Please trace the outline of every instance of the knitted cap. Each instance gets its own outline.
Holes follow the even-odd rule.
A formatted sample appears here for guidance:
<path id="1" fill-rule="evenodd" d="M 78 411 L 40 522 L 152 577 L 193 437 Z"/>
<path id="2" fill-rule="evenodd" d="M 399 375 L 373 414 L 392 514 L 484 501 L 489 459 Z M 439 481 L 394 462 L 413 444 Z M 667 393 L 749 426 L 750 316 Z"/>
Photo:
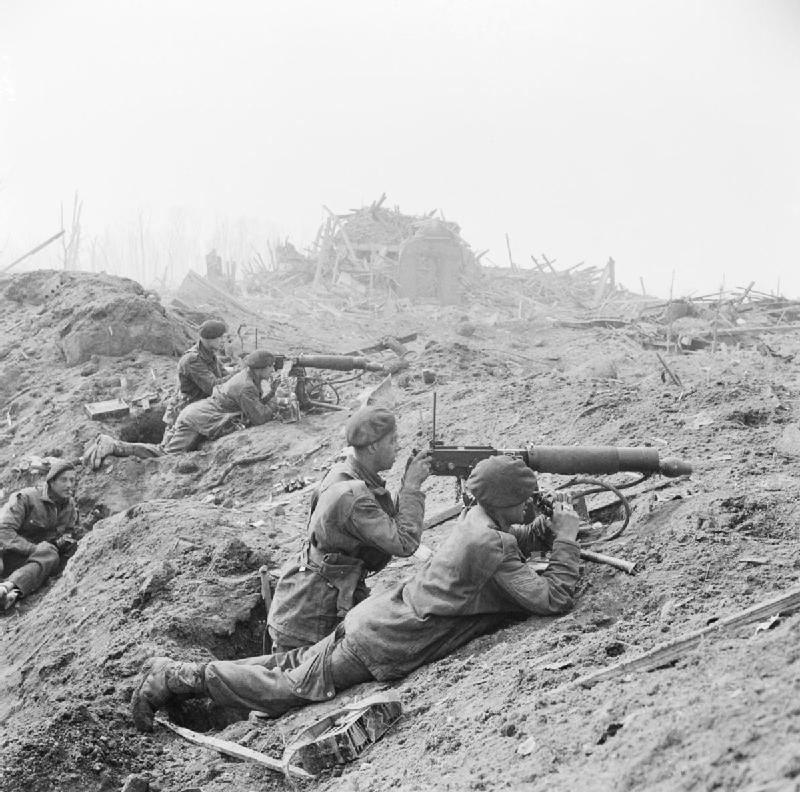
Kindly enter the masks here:
<path id="1" fill-rule="evenodd" d="M 219 320 L 207 320 L 202 323 L 199 330 L 199 334 L 202 339 L 215 339 L 221 337 L 227 330 L 225 323 Z"/>
<path id="2" fill-rule="evenodd" d="M 49 483 L 55 479 L 64 472 L 75 469 L 73 464 L 66 460 L 62 460 L 58 459 L 52 463 L 45 477 L 45 481 Z"/>
<path id="3" fill-rule="evenodd" d="M 396 420 L 394 414 L 385 408 L 368 406 L 359 410 L 350 417 L 345 428 L 346 442 L 353 447 L 362 447 L 378 441 L 396 429 Z"/>
<path id="4" fill-rule="evenodd" d="M 245 365 L 253 369 L 260 369 L 274 367 L 275 357 L 272 353 L 265 350 L 255 350 L 247 355 L 244 359 Z"/>
<path id="5" fill-rule="evenodd" d="M 482 460 L 475 466 L 466 483 L 466 487 L 480 504 L 502 508 L 521 504 L 537 490 L 537 480 L 535 474 L 521 459 L 503 455 L 498 455 Z"/>

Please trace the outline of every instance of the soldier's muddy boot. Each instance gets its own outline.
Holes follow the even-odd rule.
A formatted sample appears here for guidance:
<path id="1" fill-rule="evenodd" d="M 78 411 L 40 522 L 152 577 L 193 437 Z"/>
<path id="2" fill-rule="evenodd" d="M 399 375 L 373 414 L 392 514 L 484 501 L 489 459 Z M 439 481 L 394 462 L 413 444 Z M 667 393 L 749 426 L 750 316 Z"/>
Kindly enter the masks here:
<path id="1" fill-rule="evenodd" d="M 7 610 L 13 607 L 21 595 L 21 592 L 13 582 L 9 581 L 0 582 L 0 610 Z"/>
<path id="2" fill-rule="evenodd" d="M 169 704 L 206 695 L 204 686 L 205 664 L 174 661 L 167 657 L 155 657 L 150 659 L 143 665 L 141 680 L 132 697 L 132 714 L 135 727 L 141 732 L 150 732 L 153 728 L 153 719 L 157 710 Z"/>

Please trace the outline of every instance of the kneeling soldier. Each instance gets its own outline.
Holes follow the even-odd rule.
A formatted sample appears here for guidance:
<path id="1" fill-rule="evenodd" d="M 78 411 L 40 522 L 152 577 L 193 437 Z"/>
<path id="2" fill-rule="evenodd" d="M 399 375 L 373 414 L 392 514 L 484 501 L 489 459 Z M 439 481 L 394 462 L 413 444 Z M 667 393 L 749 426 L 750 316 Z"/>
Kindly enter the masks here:
<path id="1" fill-rule="evenodd" d="M 423 524 L 425 495 L 419 489 L 431 471 L 426 451 L 418 454 L 408 466 L 397 498 L 393 499 L 379 473 L 392 467 L 398 450 L 395 415 L 383 408 L 367 407 L 355 413 L 346 424 L 346 441 L 353 449 L 353 454 L 334 466 L 323 479 L 312 499 L 306 541 L 298 556 L 284 568 L 272 601 L 268 622 L 274 653 L 315 644 L 332 631 L 354 605 L 367 598 L 370 592 L 365 582 L 366 576 L 383 569 L 394 556 L 408 557 L 419 547 Z"/>

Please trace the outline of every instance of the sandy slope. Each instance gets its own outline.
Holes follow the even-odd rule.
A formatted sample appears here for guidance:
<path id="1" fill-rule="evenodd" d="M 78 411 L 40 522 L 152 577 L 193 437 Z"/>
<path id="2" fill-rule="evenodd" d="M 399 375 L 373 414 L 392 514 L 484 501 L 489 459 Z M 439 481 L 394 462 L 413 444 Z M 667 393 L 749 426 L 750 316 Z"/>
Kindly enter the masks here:
<path id="1" fill-rule="evenodd" d="M 475 306 L 465 311 L 477 329 L 469 337 L 456 332 L 461 312 L 421 309 L 398 316 L 302 316 L 272 327 L 276 344 L 302 337 L 313 351 L 341 351 L 408 328 L 420 330 L 407 371 L 394 377 L 404 452 L 388 479 L 395 485 L 407 453 L 428 441 L 432 390 L 439 394 L 439 439 L 470 444 L 648 444 L 696 463 L 691 480 L 654 479 L 636 490 L 630 527 L 605 550 L 641 563 L 635 578 L 587 564 L 574 613 L 555 619 L 529 619 L 482 638 L 397 684 L 407 715 L 360 761 L 309 785 L 328 790 L 450 789 L 611 790 L 799 789 L 800 785 L 800 616 L 785 617 L 767 631 L 753 625 L 710 637 L 673 667 L 603 683 L 587 691 L 570 683 L 580 675 L 639 653 L 790 588 L 799 578 L 797 461 L 775 453 L 776 443 L 795 423 L 800 380 L 795 363 L 746 349 L 670 357 L 686 389 L 662 383 L 657 362 L 623 331 L 555 329 L 544 313 L 533 320 L 483 323 L 486 313 Z M 300 424 L 272 424 L 228 437 L 180 460 L 117 460 L 98 473 L 80 475 L 79 500 L 84 511 L 101 502 L 116 514 L 96 525 L 57 581 L 0 621 L 0 791 L 119 789 L 127 773 L 140 773 L 162 790 L 284 789 L 284 780 L 254 766 L 223 759 L 159 729 L 152 738 L 135 734 L 127 718 L 127 702 L 141 659 L 156 651 L 186 658 L 235 657 L 258 651 L 264 615 L 258 596 L 258 566 L 277 567 L 299 544 L 304 529 L 306 492 L 283 493 L 284 484 L 295 477 L 319 478 L 340 448 L 343 413 L 307 416 Z M 102 356 L 96 374 L 65 366 L 41 308 L 3 301 L 1 312 L 5 342 L 3 400 L 32 383 L 26 398 L 17 399 L 1 452 L 5 491 L 27 484 L 26 474 L 12 471 L 27 454 L 44 454 L 56 448 L 74 456 L 98 428 L 81 414 L 84 397 L 111 398 L 113 377 L 125 377 L 128 388 L 169 382 L 175 359 L 145 351 L 118 358 Z M 222 734 L 277 757 L 293 732 L 327 711 L 321 704 L 266 724 L 241 721 Z M 429 514 L 453 502 L 452 481 L 432 478 L 427 485 Z M 209 486 L 233 458 L 270 452 L 272 459 L 234 470 L 219 488 Z M 373 581 L 377 590 L 413 572 L 415 561 L 399 559 Z M 592 368 L 603 358 L 615 363 L 617 379 L 595 379 Z M 434 548 L 454 523 L 431 530 L 424 541 Z M 345 403 L 366 383 L 343 385 Z M 435 385 L 423 384 L 422 369 L 437 372 Z M 797 339 L 783 338 L 784 352 L 797 349 Z M 22 331 L 38 320 L 34 343 Z M 560 483 L 545 474 L 544 488 Z"/>

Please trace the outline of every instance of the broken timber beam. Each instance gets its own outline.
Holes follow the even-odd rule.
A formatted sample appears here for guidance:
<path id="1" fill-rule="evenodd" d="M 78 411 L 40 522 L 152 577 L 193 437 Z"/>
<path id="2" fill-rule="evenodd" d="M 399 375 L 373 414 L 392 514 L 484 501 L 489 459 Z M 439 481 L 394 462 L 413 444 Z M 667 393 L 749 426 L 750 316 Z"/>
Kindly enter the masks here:
<path id="1" fill-rule="evenodd" d="M 358 356 L 381 351 L 390 347 L 386 338 L 371 346 L 343 353 L 346 356 Z M 393 337 L 393 340 L 403 344 L 416 340 L 418 336 L 417 332 L 398 337 Z"/>
<path id="2" fill-rule="evenodd" d="M 156 716 L 156 721 L 190 742 L 238 759 L 254 762 L 275 771 L 299 778 L 308 779 L 315 778 L 312 774 L 299 767 L 291 765 L 286 765 L 281 761 L 259 752 L 230 741 L 210 736 L 173 724 L 164 717 Z"/>
<path id="3" fill-rule="evenodd" d="M 739 327 L 722 329 L 718 330 L 717 337 L 734 336 L 741 336 L 750 334 L 767 333 L 781 333 L 790 332 L 793 330 L 800 330 L 800 323 L 793 323 L 782 325 L 771 325 L 747 327 L 743 326 Z M 697 334 L 694 338 L 707 342 L 711 342 L 713 335 L 705 334 Z"/>
<path id="4" fill-rule="evenodd" d="M 45 241 L 32 249 L 23 255 L 2 268 L 0 272 L 5 272 L 17 265 L 27 258 L 33 255 L 61 237 L 65 234 L 65 230 L 63 229 Z"/>
<path id="5" fill-rule="evenodd" d="M 597 683 L 641 671 L 650 671 L 672 664 L 700 644 L 704 637 L 719 631 L 728 631 L 775 615 L 790 613 L 800 609 L 800 586 L 784 594 L 751 607 L 738 613 L 718 620 L 706 627 L 658 647 L 636 658 L 629 659 L 579 678 L 568 684 L 590 687 Z"/>
<path id="6" fill-rule="evenodd" d="M 674 384 L 681 388 L 683 388 L 682 382 L 678 376 L 672 371 L 663 358 L 660 353 L 656 352 L 656 356 L 669 377 Z"/>

